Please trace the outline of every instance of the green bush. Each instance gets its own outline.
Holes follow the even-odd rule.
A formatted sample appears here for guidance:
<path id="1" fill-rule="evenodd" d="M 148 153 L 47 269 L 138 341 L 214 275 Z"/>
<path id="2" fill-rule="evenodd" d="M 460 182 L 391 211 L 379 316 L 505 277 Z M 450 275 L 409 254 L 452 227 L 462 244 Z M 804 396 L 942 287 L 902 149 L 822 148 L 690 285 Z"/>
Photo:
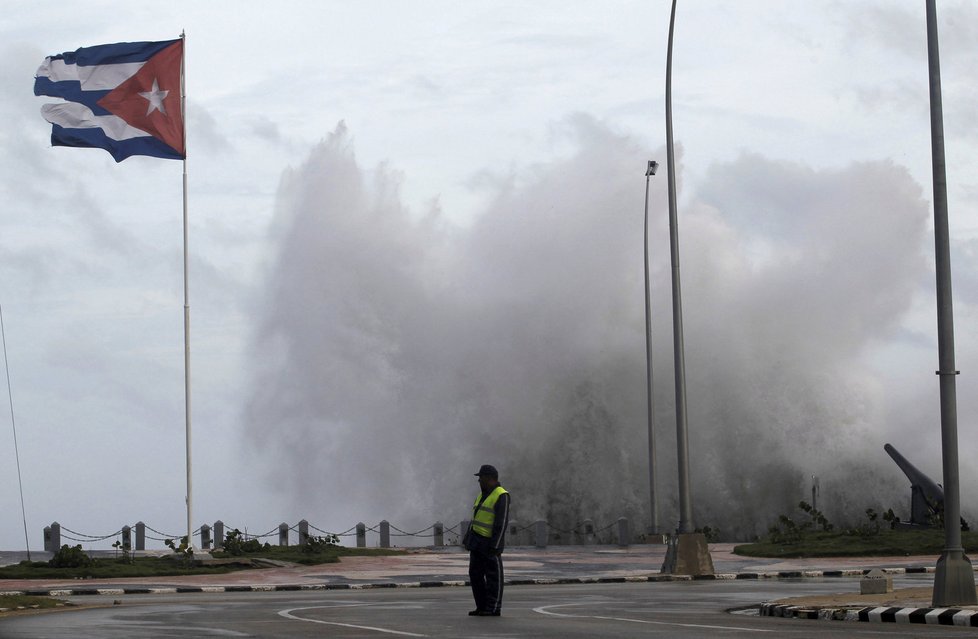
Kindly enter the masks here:
<path id="1" fill-rule="evenodd" d="M 834 526 L 827 519 L 823 513 L 804 501 L 799 502 L 799 508 L 810 515 L 815 525 L 818 525 L 822 530 L 827 532 L 833 530 Z"/>
<path id="2" fill-rule="evenodd" d="M 180 540 L 179 546 L 174 540 L 168 539 L 164 542 L 167 547 L 171 549 L 176 556 L 185 564 L 189 566 L 193 563 L 194 554 L 192 546 L 190 546 L 187 536 L 183 536 Z"/>
<path id="3" fill-rule="evenodd" d="M 331 549 L 335 549 L 339 542 L 338 535 L 328 534 L 322 537 L 308 536 L 305 542 L 301 548 L 301 552 L 309 554 L 319 554 Z"/>
<path id="4" fill-rule="evenodd" d="M 813 531 L 806 535 L 800 543 L 789 545 L 764 541 L 739 545 L 734 548 L 734 553 L 741 556 L 764 557 L 849 557 L 872 556 L 911 556 L 929 555 L 935 558 L 941 554 L 945 542 L 943 531 L 936 529 L 918 529 L 892 530 L 884 528 L 879 534 L 870 536 L 851 535 L 845 530 L 836 530 L 831 532 Z M 962 532 L 962 544 L 969 555 L 978 554 L 978 532 Z"/>
<path id="5" fill-rule="evenodd" d="M 812 528 L 812 522 L 804 522 L 800 525 L 786 515 L 779 515 L 778 525 L 770 526 L 768 530 L 770 543 L 790 545 L 799 543 L 803 538 L 805 533 Z"/>
<path id="6" fill-rule="evenodd" d="M 227 554 L 234 556 L 241 556 L 246 554 L 259 552 L 270 549 L 269 543 L 262 544 L 258 539 L 252 539 L 246 540 L 242 538 L 242 534 L 239 529 L 235 529 L 226 533 L 223 549 Z"/>
<path id="7" fill-rule="evenodd" d="M 116 540 L 112 545 L 117 551 L 121 551 L 122 555 L 122 561 L 125 563 L 133 563 L 133 557 L 132 550 L 129 544 L 125 544 L 120 540 Z"/>
<path id="8" fill-rule="evenodd" d="M 895 529 L 901 520 L 896 516 L 891 507 L 882 515 L 884 521 L 888 522 L 890 525 L 890 529 Z"/>
<path id="9" fill-rule="evenodd" d="M 51 560 L 47 562 L 49 566 L 59 568 L 85 568 L 94 565 L 95 560 L 90 557 L 82 550 L 81 544 L 74 546 L 63 545 L 54 555 Z"/>
<path id="10" fill-rule="evenodd" d="M 795 521 L 787 515 L 780 515 L 777 524 L 769 527 L 768 532 L 768 543 L 777 544 L 791 545 L 801 543 L 806 536 L 816 530 L 816 525 L 823 532 L 830 532 L 835 528 L 827 519 L 824 514 L 805 501 L 801 501 L 798 505 L 799 509 L 809 515 L 809 519 L 800 523 Z"/>

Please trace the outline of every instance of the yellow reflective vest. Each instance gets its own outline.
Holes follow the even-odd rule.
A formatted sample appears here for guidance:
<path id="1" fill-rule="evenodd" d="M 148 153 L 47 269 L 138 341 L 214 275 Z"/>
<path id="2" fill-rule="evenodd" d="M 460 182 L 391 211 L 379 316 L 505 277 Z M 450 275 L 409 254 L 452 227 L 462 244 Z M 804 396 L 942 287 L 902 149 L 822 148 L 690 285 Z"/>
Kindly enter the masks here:
<path id="1" fill-rule="evenodd" d="M 470 524 L 472 532 L 487 538 L 492 538 L 493 525 L 495 521 L 495 512 L 494 507 L 500 495 L 509 493 L 501 486 L 497 486 L 483 501 L 481 494 L 476 497 L 473 514 L 473 519 Z"/>

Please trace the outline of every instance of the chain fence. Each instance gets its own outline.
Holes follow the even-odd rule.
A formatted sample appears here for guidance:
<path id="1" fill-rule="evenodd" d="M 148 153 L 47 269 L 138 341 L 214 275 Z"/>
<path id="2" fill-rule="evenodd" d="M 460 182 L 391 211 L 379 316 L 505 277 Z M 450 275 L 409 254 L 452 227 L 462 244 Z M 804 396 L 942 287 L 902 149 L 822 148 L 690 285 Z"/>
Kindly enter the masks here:
<path id="1" fill-rule="evenodd" d="M 92 543 L 105 540 L 119 536 L 122 532 L 122 529 L 108 535 L 90 535 L 77 532 L 62 526 L 61 529 L 61 536 L 70 540 L 82 543 Z"/>
<path id="2" fill-rule="evenodd" d="M 212 538 L 213 535 L 238 531 L 244 539 L 263 539 L 277 537 L 287 545 L 292 532 L 301 539 L 312 531 L 328 538 L 343 538 L 356 537 L 358 546 L 364 546 L 366 534 L 373 533 L 381 537 L 380 543 L 389 543 L 389 537 L 423 539 L 432 541 L 428 545 L 445 545 L 444 538 L 448 537 L 450 546 L 460 544 L 469 523 L 466 519 L 450 527 L 438 522 L 421 529 L 409 532 L 384 520 L 371 526 L 359 523 L 341 532 L 332 532 L 303 520 L 293 525 L 283 524 L 261 534 L 241 533 L 240 529 L 216 521 L 213 526 L 203 525 L 191 533 L 209 548 L 223 546 L 224 539 Z M 604 540 L 612 529 L 618 527 L 619 545 L 627 545 L 627 519 L 621 518 L 603 526 L 596 526 L 589 520 L 578 521 L 572 528 L 565 528 L 540 519 L 527 524 L 513 523 L 506 532 L 517 539 L 508 540 L 509 545 L 529 545 L 565 544 L 574 539 L 586 543 L 612 543 Z M 45 529 L 45 549 L 57 549 L 62 539 L 82 544 L 92 545 L 112 539 L 123 539 L 127 534 L 137 539 L 136 550 L 144 550 L 146 540 L 164 543 L 184 539 L 186 534 L 170 534 L 139 522 L 106 535 L 92 535 L 76 531 L 55 523 Z M 56 534 L 57 539 L 52 539 L 54 526 L 58 527 Z"/>

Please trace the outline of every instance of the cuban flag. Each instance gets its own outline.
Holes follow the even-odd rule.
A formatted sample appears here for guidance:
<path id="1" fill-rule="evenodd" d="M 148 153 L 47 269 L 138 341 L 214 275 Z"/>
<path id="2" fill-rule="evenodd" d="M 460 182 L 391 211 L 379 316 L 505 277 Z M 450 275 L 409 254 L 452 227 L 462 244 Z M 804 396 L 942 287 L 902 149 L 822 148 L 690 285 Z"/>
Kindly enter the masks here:
<path id="1" fill-rule="evenodd" d="M 118 163 L 133 155 L 145 155 L 171 159 L 184 159 L 186 155 L 181 93 L 184 42 L 182 38 L 170 41 L 122 43 L 86 47 L 46 58 L 36 73 L 34 95 L 63 98 L 64 102 L 44 104 L 41 109 L 42 117 L 53 125 L 51 140 L 53 146 L 105 148 Z"/>

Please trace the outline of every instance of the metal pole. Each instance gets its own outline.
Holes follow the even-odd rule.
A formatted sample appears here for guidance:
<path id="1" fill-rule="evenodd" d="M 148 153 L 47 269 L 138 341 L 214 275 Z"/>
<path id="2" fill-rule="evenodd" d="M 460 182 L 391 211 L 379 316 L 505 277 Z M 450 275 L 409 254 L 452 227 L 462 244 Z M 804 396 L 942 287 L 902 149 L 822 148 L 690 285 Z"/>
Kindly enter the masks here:
<path id="1" fill-rule="evenodd" d="M 9 368 L 5 338 L 5 332 L 3 324 L 2 305 L 0 305 L 0 338 L 2 338 L 3 351 L 7 384 L 15 456 L 21 505 L 25 539 L 25 545 L 28 561 L 31 561 L 31 555 L 23 487 L 15 420 L 15 416 L 12 398 L 12 388 L 10 379 Z"/>
<path id="2" fill-rule="evenodd" d="M 677 444 L 679 484 L 680 518 L 678 532 L 687 533 L 694 531 L 691 502 L 686 405 L 685 372 L 682 319 L 680 274 L 674 149 L 672 119 L 672 73 L 673 39 L 677 0 L 673 0 L 672 5 L 669 30 L 666 78 L 666 123 L 670 242 L 672 274 L 672 294 L 677 434 Z"/>
<path id="3" fill-rule="evenodd" d="M 183 163 L 183 249 L 184 295 L 185 395 L 186 466 L 186 475 L 187 493 L 186 497 L 187 517 L 187 539 L 188 549 L 193 550 L 192 519 L 192 465 L 191 404 L 190 347 L 190 322 L 188 250 L 189 242 L 188 215 L 188 190 L 186 134 L 186 115 L 185 66 L 186 52 L 186 37 L 182 32 L 183 46 L 183 57 L 181 67 L 181 112 L 183 119 L 184 158 Z"/>
<path id="4" fill-rule="evenodd" d="M 655 446 L 653 384 L 651 312 L 650 297 L 649 252 L 649 222 L 648 209 L 650 177 L 654 174 L 658 165 L 655 161 L 649 161 L 646 173 L 644 239 L 645 302 L 647 373 L 647 416 L 649 460 L 648 464 L 650 495 L 651 527 L 650 532 L 653 536 L 659 533 L 658 508 L 656 486 L 656 451 Z"/>
<path id="5" fill-rule="evenodd" d="M 817 503 L 819 492 L 819 480 L 816 475 L 812 475 L 812 500 L 811 504 L 813 510 L 817 510 Z"/>
<path id="6" fill-rule="evenodd" d="M 933 596 L 933 606 L 965 605 L 978 603 L 973 570 L 961 544 L 960 518 L 960 497 L 956 403 L 956 374 L 954 352 L 952 299 L 944 142 L 936 0 L 926 0 L 926 11 L 928 51 L 934 202 L 939 371 L 943 471 L 944 485 L 944 512 L 945 546 L 936 566 Z"/>

